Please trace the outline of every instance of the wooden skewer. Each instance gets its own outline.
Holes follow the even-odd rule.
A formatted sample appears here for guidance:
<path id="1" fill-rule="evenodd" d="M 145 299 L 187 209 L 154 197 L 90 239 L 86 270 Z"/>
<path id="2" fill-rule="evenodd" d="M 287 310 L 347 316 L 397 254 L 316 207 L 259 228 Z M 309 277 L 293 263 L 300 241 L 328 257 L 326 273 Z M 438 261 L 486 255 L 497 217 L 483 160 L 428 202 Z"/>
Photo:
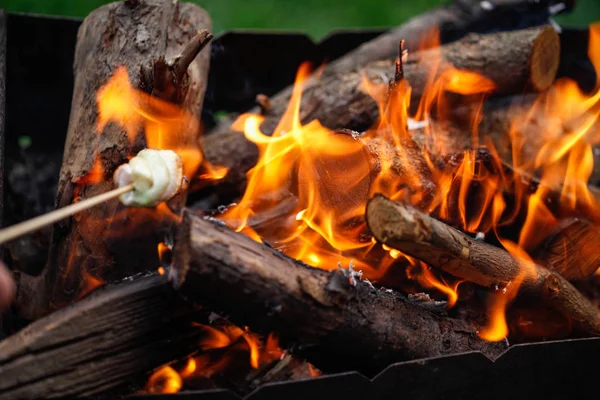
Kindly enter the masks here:
<path id="1" fill-rule="evenodd" d="M 4 229 L 0 230 L 0 245 L 24 235 L 35 231 L 41 228 L 52 224 L 86 209 L 87 209 L 128 192 L 134 189 L 134 185 L 130 184 L 84 200 L 42 215 L 26 221 L 16 224 Z"/>

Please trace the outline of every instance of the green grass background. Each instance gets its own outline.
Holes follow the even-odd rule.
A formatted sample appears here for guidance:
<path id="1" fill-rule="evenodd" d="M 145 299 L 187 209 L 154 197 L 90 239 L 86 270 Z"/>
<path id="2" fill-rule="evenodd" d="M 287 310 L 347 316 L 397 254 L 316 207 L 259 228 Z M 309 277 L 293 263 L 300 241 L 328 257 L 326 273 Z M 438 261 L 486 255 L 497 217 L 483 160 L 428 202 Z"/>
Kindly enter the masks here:
<path id="1" fill-rule="evenodd" d="M 199 4 L 209 12 L 213 20 L 215 33 L 233 29 L 252 29 L 291 30 L 305 32 L 317 40 L 335 28 L 362 27 L 388 27 L 395 26 L 409 18 L 437 5 L 447 2 L 448 0 L 277 0 L 191 0 Z M 110 1 L 104 0 L 0 0 L 0 7 L 10 11 L 45 14 L 84 17 L 92 10 Z M 600 20 L 600 0 L 578 0 L 575 11 L 569 16 L 557 18 L 557 22 L 582 26 Z"/>

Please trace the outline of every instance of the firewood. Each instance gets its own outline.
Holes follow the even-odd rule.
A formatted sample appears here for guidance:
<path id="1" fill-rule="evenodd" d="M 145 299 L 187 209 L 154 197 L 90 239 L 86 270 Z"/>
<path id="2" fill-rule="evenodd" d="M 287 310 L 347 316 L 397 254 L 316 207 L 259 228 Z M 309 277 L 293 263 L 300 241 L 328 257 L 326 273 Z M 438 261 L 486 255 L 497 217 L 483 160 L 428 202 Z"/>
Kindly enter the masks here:
<path id="1" fill-rule="evenodd" d="M 436 68 L 437 77 L 452 67 L 474 71 L 494 81 L 497 93 L 521 93 L 529 84 L 538 90 L 547 88 L 553 81 L 558 68 L 560 49 L 558 34 L 551 26 L 485 35 L 472 34 L 460 40 L 439 48 L 409 55 L 409 61 L 404 67 L 404 74 L 412 89 L 411 106 L 418 106 L 431 70 Z M 309 81 L 303 92 L 299 118 L 305 123 L 317 119 L 326 127 L 332 129 L 344 128 L 360 131 L 371 127 L 379 119 L 379 110 L 374 100 L 368 95 L 363 86 L 364 77 L 379 83 L 388 83 L 394 76 L 394 60 L 370 63 L 358 71 L 327 77 L 317 81 Z M 246 171 L 255 164 L 258 153 L 256 146 L 239 133 L 231 130 L 232 119 L 225 119 L 212 133 L 200 140 L 207 159 L 214 164 L 228 166 L 229 172 L 226 181 L 234 185 L 243 185 Z M 290 98 L 290 92 L 282 92 L 271 99 L 271 107 L 261 126 L 263 133 L 271 135 L 288 105 Z"/>
<path id="2" fill-rule="evenodd" d="M 78 302 L 36 321 L 17 333 L 0 342 L 0 399 L 29 398 L 63 398 L 86 397 L 131 385 L 143 385 L 148 372 L 163 364 L 186 356 L 198 350 L 198 342 L 205 334 L 203 330 L 194 327 L 192 322 L 196 320 L 197 312 L 180 298 L 165 276 L 148 275 L 134 278 L 100 289 Z"/>
<path id="3" fill-rule="evenodd" d="M 442 72 L 451 67 L 476 72 L 492 80 L 496 85 L 495 93 L 509 94 L 520 92 L 530 84 L 535 91 L 541 91 L 547 89 L 554 80 L 558 69 L 560 56 L 560 40 L 558 34 L 552 26 L 547 25 L 539 27 L 521 30 L 483 35 L 471 34 L 460 40 L 438 48 L 416 53 L 405 66 L 405 74 L 413 89 L 412 97 L 413 101 L 420 99 L 429 76 L 428 64 L 440 57 L 436 55 L 441 52 L 441 63 L 439 67 Z"/>
<path id="4" fill-rule="evenodd" d="M 243 235 L 232 231 L 221 223 L 197 216 L 188 211 L 184 213 L 184 219 L 175 244 L 172 275 L 184 296 L 228 315 L 235 324 L 246 325 L 258 332 L 275 332 L 286 348 L 292 343 L 298 344 L 300 353 L 322 370 L 354 369 L 375 374 L 391 362 L 475 350 L 494 356 L 506 345 L 483 342 L 475 334 L 477 327 L 472 323 L 433 313 L 395 293 L 379 290 L 355 277 L 349 270 L 329 272 L 309 267 Z"/>
<path id="5" fill-rule="evenodd" d="M 143 136 L 131 144 L 125 130 L 117 124 L 109 123 L 101 133 L 97 133 L 98 112 L 96 98 L 97 92 L 121 65 L 126 67 L 132 84 L 164 100 L 175 103 L 195 114 L 201 110 L 206 87 L 210 52 L 206 50 L 196 57 L 212 36 L 208 31 L 198 31 L 211 28 L 210 19 L 204 10 L 193 4 L 158 0 L 142 0 L 112 3 L 98 8 L 85 19 L 79 30 L 74 63 L 75 82 L 70 121 L 59 180 L 56 206 L 60 208 L 76 201 L 76 195 L 83 199 L 94 196 L 112 189 L 112 174 L 118 166 L 127 161 L 127 157 L 146 147 Z M 156 247 L 171 228 L 171 222 L 144 217 L 139 210 L 125 209 L 116 199 L 101 207 L 96 207 L 54 226 L 48 262 L 40 276 L 33 282 L 27 282 L 24 286 L 33 287 L 36 293 L 34 299 L 18 295 L 17 305 L 21 318 L 35 319 L 51 310 L 74 301 L 80 295 L 85 284 L 81 274 L 86 272 L 97 279 L 111 281 L 159 265 Z M 105 180 L 98 184 L 82 184 L 81 180 L 92 170 L 96 159 L 100 161 Z M 179 138 L 181 147 L 195 146 L 199 130 L 191 126 L 183 127 Z M 170 203 L 175 212 L 186 202 L 184 193 Z M 129 229 L 128 240 L 110 237 L 118 229 Z M 115 222 L 111 221 L 116 214 L 122 216 Z M 137 216 L 138 225 L 129 227 Z M 20 278 L 24 281 L 33 279 L 24 275 Z"/>
<path id="6" fill-rule="evenodd" d="M 377 195 L 368 202 L 366 216 L 369 229 L 378 241 L 455 276 L 485 287 L 499 286 L 505 287 L 522 276 L 522 281 L 520 290 L 535 297 L 550 306 L 573 322 L 574 326 L 584 334 L 595 336 L 600 335 L 600 311 L 562 276 L 530 261 L 516 259 L 503 249 L 478 241 L 459 231 L 408 205 L 392 201 L 381 195 Z"/>
<path id="7" fill-rule="evenodd" d="M 494 0 L 492 9 L 487 8 L 478 0 L 457 0 L 453 2 L 433 9 L 409 20 L 402 25 L 362 45 L 353 51 L 328 65 L 323 72 L 323 76 L 332 76 L 358 70 L 368 63 L 377 60 L 390 60 L 396 56 L 399 42 L 405 40 L 407 49 L 411 52 L 434 44 L 424 40 L 431 34 L 433 29 L 438 29 L 442 43 L 453 41 L 468 33 L 483 30 L 493 31 L 512 30 L 536 24 L 544 23 L 548 19 L 551 7 L 558 12 L 567 12 L 573 8 L 575 1 L 571 0 L 564 1 L 544 0 L 537 2 L 533 2 L 518 0 Z M 518 16 L 524 18 L 519 21 Z"/>
<path id="8" fill-rule="evenodd" d="M 570 218 L 563 221 L 556 230 L 556 233 L 551 235 L 542 246 L 538 256 L 536 258 L 546 261 L 550 270 L 558 272 L 569 281 L 574 280 L 579 280 L 587 278 L 600 268 L 600 230 L 597 224 L 578 218 Z"/>

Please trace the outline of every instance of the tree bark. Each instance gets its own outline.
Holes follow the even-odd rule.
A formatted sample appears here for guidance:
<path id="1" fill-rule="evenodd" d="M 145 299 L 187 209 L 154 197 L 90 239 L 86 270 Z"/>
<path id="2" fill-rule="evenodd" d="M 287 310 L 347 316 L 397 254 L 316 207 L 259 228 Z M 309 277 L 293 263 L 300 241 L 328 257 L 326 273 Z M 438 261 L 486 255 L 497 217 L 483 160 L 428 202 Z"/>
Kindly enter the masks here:
<path id="1" fill-rule="evenodd" d="M 92 12 L 84 21 L 79 30 L 74 63 L 75 82 L 69 127 L 59 180 L 56 206 L 62 207 L 80 199 L 94 196 L 113 188 L 112 175 L 117 167 L 146 146 L 144 135 L 139 135 L 132 145 L 124 128 L 114 123 L 108 123 L 101 133 L 97 133 L 98 115 L 96 97 L 98 91 L 121 65 L 126 67 L 133 86 L 143 89 L 157 97 L 177 104 L 194 115 L 199 115 L 206 87 L 210 52 L 206 51 L 195 57 L 212 35 L 197 30 L 211 27 L 211 21 L 205 11 L 193 4 L 159 0 L 120 1 L 106 5 Z M 65 305 L 77 299 L 86 284 L 84 274 L 106 281 L 116 280 L 159 265 L 156 246 L 171 231 L 172 221 L 165 214 L 149 209 L 135 209 L 123 207 L 117 199 L 102 206 L 92 208 L 54 226 L 52 243 L 48 262 L 41 275 L 34 281 L 22 275 L 23 288 L 29 287 L 35 294 L 34 298 L 24 289 L 17 302 L 21 317 L 35 319 L 51 310 Z M 181 149 L 197 145 L 198 129 L 197 122 L 182 128 L 177 138 L 170 138 Z M 102 182 L 95 184 L 84 181 L 97 159 L 100 163 L 103 173 Z M 171 207 L 176 214 L 185 202 L 185 193 L 170 202 Z M 126 239 L 121 232 L 127 232 Z"/>
<path id="2" fill-rule="evenodd" d="M 540 251 L 536 258 L 546 261 L 550 270 L 560 273 L 566 279 L 570 281 L 577 280 L 581 280 L 589 277 L 597 271 L 600 266 L 600 230 L 598 225 L 582 219 L 576 218 L 572 218 L 562 221 L 555 234 L 551 235 L 541 247 Z"/>
<path id="3" fill-rule="evenodd" d="M 298 344 L 309 361 L 325 371 L 341 367 L 345 370 L 354 369 L 368 373 L 377 373 L 392 362 L 459 352 L 479 350 L 493 357 L 506 346 L 482 341 L 475 335 L 476 328 L 472 323 L 433 313 L 397 294 L 379 290 L 366 283 L 355 279 L 350 272 L 332 272 L 311 268 L 226 227 L 222 224 L 186 212 L 174 249 L 174 276 L 185 296 L 217 310 L 225 311 L 235 323 L 249 326 L 253 330 L 276 333 L 286 348 L 291 343 Z"/>
<path id="4" fill-rule="evenodd" d="M 506 287 L 516 281 L 522 281 L 519 289 L 546 303 L 573 322 L 574 326 L 585 334 L 595 336 L 600 336 L 600 311 L 562 276 L 530 261 L 515 259 L 506 251 L 494 246 L 477 241 L 463 233 L 425 214 L 410 206 L 390 200 L 381 195 L 377 195 L 368 202 L 366 214 L 367 223 L 372 233 L 378 241 L 455 276 L 485 287 L 497 286 Z"/>
<path id="5" fill-rule="evenodd" d="M 198 342 L 205 335 L 204 331 L 193 326 L 197 312 L 180 298 L 165 276 L 149 275 L 134 278 L 99 290 L 77 303 L 64 308 L 31 324 L 16 334 L 0 342 L 0 399 L 26 398 L 30 399 L 87 397 L 132 385 L 142 386 L 149 372 L 160 365 L 186 356 L 198 350 Z"/>
<path id="6" fill-rule="evenodd" d="M 404 75 L 412 89 L 411 104 L 416 109 L 428 83 L 430 74 L 438 77 L 454 68 L 474 71 L 494 81 L 497 86 L 496 93 L 521 93 L 529 84 L 538 89 L 546 89 L 552 82 L 557 73 L 560 51 L 559 36 L 551 26 L 543 27 L 485 35 L 473 34 L 440 48 L 409 55 L 409 62 L 404 65 Z M 382 61 L 368 64 L 362 70 L 329 76 L 317 81 L 310 80 L 303 91 L 300 115 L 303 124 L 316 119 L 327 128 L 334 129 L 344 128 L 359 131 L 365 130 L 374 125 L 379 117 L 379 110 L 375 101 L 367 92 L 363 84 L 365 76 L 375 83 L 387 84 L 394 76 L 395 70 L 393 61 Z M 242 134 L 231 129 L 232 119 L 224 121 L 213 133 L 201 139 L 201 145 L 208 160 L 213 164 L 226 166 L 230 169 L 225 181 L 235 186 L 244 184 L 246 172 L 256 163 L 258 151 L 255 145 L 249 142 Z M 290 91 L 284 91 L 272 98 L 261 127 L 263 133 L 271 135 L 289 104 Z"/>

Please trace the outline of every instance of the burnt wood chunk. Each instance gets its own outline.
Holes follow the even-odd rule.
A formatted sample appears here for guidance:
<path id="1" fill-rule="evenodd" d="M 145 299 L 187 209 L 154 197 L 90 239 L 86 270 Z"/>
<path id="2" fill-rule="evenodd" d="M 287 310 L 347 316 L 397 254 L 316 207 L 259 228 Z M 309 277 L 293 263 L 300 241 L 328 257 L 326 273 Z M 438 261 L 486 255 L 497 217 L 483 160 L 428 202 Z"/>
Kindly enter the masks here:
<path id="1" fill-rule="evenodd" d="M 204 10 L 194 4 L 157 0 L 115 2 L 98 8 L 86 17 L 79 29 L 75 53 L 74 70 L 75 81 L 69 126 L 59 180 L 56 206 L 61 207 L 105 192 L 113 188 L 112 176 L 116 168 L 146 146 L 145 138 L 140 132 L 132 144 L 125 129 L 116 123 L 107 123 L 101 133 L 97 132 L 98 110 L 96 97 L 99 90 L 121 66 L 126 67 L 132 85 L 166 101 L 176 104 L 193 115 L 199 116 L 207 83 L 210 49 L 200 52 L 212 36 L 207 30 L 211 28 L 210 18 Z M 116 199 L 82 212 L 54 226 L 48 263 L 39 277 L 22 276 L 22 290 L 17 302 L 20 316 L 31 320 L 76 300 L 87 286 L 86 275 L 101 281 L 114 281 L 141 271 L 156 268 L 159 264 L 156 248 L 172 228 L 172 220 L 148 209 L 127 209 Z M 197 120 L 182 127 L 175 138 L 169 137 L 179 148 L 196 147 L 199 131 Z M 100 183 L 87 183 L 85 178 L 99 161 L 103 176 Z M 169 203 L 174 213 L 178 213 L 186 198 L 185 192 Z M 127 240 L 121 240 L 120 235 L 127 235 Z"/>
<path id="2" fill-rule="evenodd" d="M 377 373 L 392 362 L 469 351 L 481 351 L 493 357 L 504 349 L 504 344 L 486 342 L 478 338 L 473 323 L 434 313 L 396 293 L 382 291 L 342 270 L 330 272 L 309 267 L 226 227 L 222 224 L 185 212 L 174 250 L 174 275 L 183 295 L 215 310 L 224 312 L 236 323 L 264 333 L 274 332 L 286 347 L 295 342 L 301 354 L 324 371 L 356 369 L 368 373 Z"/>

